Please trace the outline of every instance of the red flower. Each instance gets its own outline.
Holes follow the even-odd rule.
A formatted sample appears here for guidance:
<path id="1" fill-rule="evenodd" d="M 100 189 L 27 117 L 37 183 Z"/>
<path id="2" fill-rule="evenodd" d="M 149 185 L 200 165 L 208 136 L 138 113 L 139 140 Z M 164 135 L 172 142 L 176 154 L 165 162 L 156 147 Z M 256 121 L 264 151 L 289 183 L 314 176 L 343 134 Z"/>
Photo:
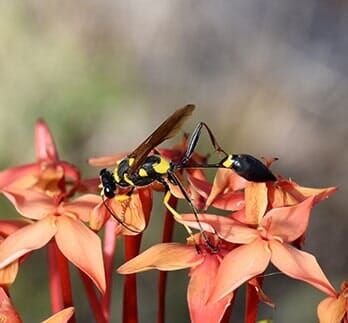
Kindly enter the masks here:
<path id="1" fill-rule="evenodd" d="M 22 321 L 19 315 L 13 306 L 11 301 L 4 289 L 0 286 L 0 322 L 21 323 Z"/>
<path id="2" fill-rule="evenodd" d="M 96 195 L 89 194 L 81 196 L 70 202 L 51 197 L 43 193 L 30 190 L 13 189 L 9 189 L 2 191 L 5 195 L 14 205 L 19 213 L 33 221 L 31 223 L 9 235 L 0 245 L 0 268 L 3 268 L 25 254 L 29 252 L 43 247 L 54 237 L 61 252 L 73 263 L 91 278 L 102 293 L 105 289 L 105 278 L 100 238 L 81 222 L 89 220 L 89 216 L 95 206 L 100 202 L 101 198 Z"/>
<path id="3" fill-rule="evenodd" d="M 35 145 L 37 162 L 15 167 L 0 172 L 0 190 L 8 188 L 34 189 L 38 191 L 44 192 L 49 195 L 66 194 L 71 194 L 78 188 L 80 179 L 80 174 L 76 167 L 64 161 L 60 161 L 57 152 L 53 137 L 44 121 L 40 120 L 36 123 L 35 132 Z M 66 183 L 71 186 L 68 192 L 66 190 Z"/>
<path id="4" fill-rule="evenodd" d="M 320 323 L 348 323 L 348 281 L 344 281 L 341 286 L 341 292 L 337 295 L 331 295 L 325 299 L 318 305 L 317 312 Z"/>
<path id="5" fill-rule="evenodd" d="M 214 289 L 214 279 L 220 266 L 221 261 L 225 254 L 233 248 L 233 245 L 228 243 L 221 244 L 219 252 L 214 254 L 207 249 L 204 242 L 201 243 L 197 242 L 201 252 L 199 255 L 195 247 L 192 243 L 186 245 L 175 243 L 164 243 L 153 246 L 117 269 L 120 274 L 129 274 L 154 269 L 169 271 L 177 270 L 187 268 L 191 268 L 189 273 L 190 279 L 187 292 L 187 297 L 191 320 L 192 323 L 205 322 L 211 322 L 209 323 L 219 322 L 223 316 L 225 311 L 229 305 L 233 296 L 232 292 L 225 294 L 218 302 L 207 304 L 208 299 Z"/>
<path id="6" fill-rule="evenodd" d="M 254 208 L 255 216 L 259 222 L 257 226 L 250 226 L 231 218 L 219 216 L 202 214 L 200 218 L 203 226 L 206 230 L 212 232 L 216 231 L 221 239 L 237 244 L 242 244 L 226 255 L 219 268 L 210 301 L 217 301 L 224 297 L 250 279 L 264 272 L 270 262 L 287 275 L 296 279 L 302 280 L 311 284 L 329 295 L 335 295 L 334 290 L 319 266 L 314 256 L 294 247 L 290 244 L 303 234 L 307 228 L 314 197 L 310 197 L 301 203 L 291 207 L 276 208 L 267 212 L 264 216 L 260 216 L 260 209 Z M 183 215 L 184 223 L 193 227 L 198 228 L 192 214 Z M 255 204 L 264 210 L 263 203 L 259 202 Z"/>

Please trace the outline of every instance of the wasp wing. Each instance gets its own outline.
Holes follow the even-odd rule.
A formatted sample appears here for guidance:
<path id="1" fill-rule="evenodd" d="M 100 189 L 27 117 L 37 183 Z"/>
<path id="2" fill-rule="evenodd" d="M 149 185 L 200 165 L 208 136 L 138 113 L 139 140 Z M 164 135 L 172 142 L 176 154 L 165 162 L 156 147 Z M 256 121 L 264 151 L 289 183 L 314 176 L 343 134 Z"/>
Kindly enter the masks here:
<path id="1" fill-rule="evenodd" d="M 164 141 L 174 136 L 180 129 L 185 120 L 191 115 L 195 107 L 195 106 L 191 104 L 177 110 L 168 118 L 147 138 L 131 153 L 127 156 L 130 158 L 133 158 L 134 160 L 129 169 L 127 174 L 131 175 L 135 173 L 142 164 L 150 152 L 156 147 Z"/>

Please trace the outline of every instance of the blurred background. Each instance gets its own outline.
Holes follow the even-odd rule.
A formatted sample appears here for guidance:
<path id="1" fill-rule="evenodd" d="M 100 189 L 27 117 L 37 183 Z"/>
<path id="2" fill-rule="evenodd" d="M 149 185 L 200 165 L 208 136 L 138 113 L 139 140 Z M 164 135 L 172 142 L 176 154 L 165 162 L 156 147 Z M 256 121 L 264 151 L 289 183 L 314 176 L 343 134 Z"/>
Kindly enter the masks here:
<path id="1" fill-rule="evenodd" d="M 250 153 L 256 156 L 276 156 L 280 159 L 273 167 L 274 171 L 290 177 L 305 186 L 319 187 L 337 185 L 340 191 L 314 209 L 305 249 L 313 253 L 336 288 L 347 277 L 348 173 L 348 125 L 348 6 L 344 0 L 312 0 L 302 1 L 280 0 L 237 0 L 195 1 L 191 0 L 95 1 L 31 1 L 0 1 L 0 165 L 2 169 L 34 160 L 33 129 L 36 119 L 43 116 L 55 136 L 62 158 L 80 166 L 86 176 L 96 176 L 99 171 L 88 166 L 86 160 L 92 156 L 101 156 L 132 149 L 175 109 L 189 103 L 198 105 L 194 115 L 185 125 L 184 131 L 192 131 L 197 122 L 203 120 L 211 126 L 225 149 L 234 153 Z M 266 279 L 265 290 L 277 305 L 275 311 L 261 305 L 259 318 L 273 318 L 276 323 L 316 322 L 316 305 L 325 296 L 308 285 L 277 275 Z M 12 291 L 14 302 L 25 322 L 37 322 L 49 316 L 50 311 L 47 287 L 47 271 L 36 269 L 45 263 L 45 252 L 37 252 L 23 265 Z M 186 299 L 187 271 L 170 274 L 167 304 L 168 323 L 188 322 Z M 156 306 L 154 279 L 158 273 L 150 272 L 139 275 L 139 295 L 141 322 L 155 322 Z M 158 195 L 150 229 L 146 232 L 143 249 L 160 240 L 163 209 Z M 77 316 L 79 322 L 93 322 L 78 277 L 74 274 L 75 298 L 78 303 Z M 115 274 L 113 305 L 113 322 L 120 322 L 121 278 Z M 7 201 L 0 197 L 1 219 L 17 216 Z M 242 322 L 243 304 L 237 301 L 233 321 Z M 201 151 L 210 151 L 207 138 L 203 137 Z M 180 228 L 176 240 L 184 241 L 184 234 Z M 120 247 L 117 265 L 122 264 L 122 252 Z"/>

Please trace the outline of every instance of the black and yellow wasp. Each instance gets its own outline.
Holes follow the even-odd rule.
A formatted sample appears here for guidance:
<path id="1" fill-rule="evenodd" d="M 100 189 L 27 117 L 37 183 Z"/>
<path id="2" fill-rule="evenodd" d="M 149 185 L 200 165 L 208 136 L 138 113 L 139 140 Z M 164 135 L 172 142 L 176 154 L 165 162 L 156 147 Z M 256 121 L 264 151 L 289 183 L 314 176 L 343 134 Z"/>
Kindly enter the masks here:
<path id="1" fill-rule="evenodd" d="M 192 113 L 195 107 L 194 105 L 188 105 L 176 111 L 168 118 L 146 139 L 132 152 L 125 158 L 117 162 L 115 168 L 112 172 L 106 169 L 100 170 L 100 175 L 102 190 L 102 195 L 109 199 L 116 197 L 122 200 L 125 196 L 116 196 L 116 192 L 118 188 L 129 189 L 126 196 L 130 196 L 136 187 L 146 186 L 154 182 L 158 182 L 163 185 L 166 193 L 163 202 L 176 219 L 180 219 L 180 215 L 168 203 L 170 196 L 168 181 L 178 186 L 184 197 L 192 209 L 198 223 L 204 239 L 209 245 L 209 241 L 200 225 L 198 213 L 183 185 L 177 176 L 176 171 L 180 169 L 191 168 L 228 168 L 232 169 L 247 180 L 257 182 L 276 181 L 275 177 L 267 167 L 262 162 L 250 155 L 243 154 L 235 155 L 227 154 L 217 142 L 212 132 L 206 124 L 201 122 L 197 125 L 189 140 L 187 149 L 182 158 L 179 162 L 174 162 L 166 159 L 158 153 L 156 153 L 156 147 L 164 141 L 174 136 L 179 130 L 184 122 Z M 197 145 L 203 126 L 208 131 L 209 137 L 216 152 L 224 153 L 224 157 L 219 163 L 209 164 L 194 164 L 190 163 L 191 158 Z M 105 202 L 104 204 L 108 210 L 120 224 L 129 230 L 134 232 L 138 232 L 131 228 L 115 215 Z M 191 229 L 185 226 L 186 230 L 192 235 Z M 153 150 L 155 153 L 150 154 Z"/>

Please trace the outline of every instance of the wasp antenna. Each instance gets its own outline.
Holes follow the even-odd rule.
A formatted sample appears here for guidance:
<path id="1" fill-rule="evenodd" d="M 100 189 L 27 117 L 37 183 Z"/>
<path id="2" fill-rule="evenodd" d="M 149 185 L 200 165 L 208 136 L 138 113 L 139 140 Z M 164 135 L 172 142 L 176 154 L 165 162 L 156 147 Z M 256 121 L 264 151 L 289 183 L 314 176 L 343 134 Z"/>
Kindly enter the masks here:
<path id="1" fill-rule="evenodd" d="M 135 233 L 139 234 L 140 232 L 131 228 L 127 225 L 113 212 L 111 208 L 107 205 L 106 200 L 104 197 L 105 196 L 102 196 L 102 200 L 105 207 L 110 214 L 111 215 L 112 215 L 115 220 L 126 229 L 134 233 Z"/>

